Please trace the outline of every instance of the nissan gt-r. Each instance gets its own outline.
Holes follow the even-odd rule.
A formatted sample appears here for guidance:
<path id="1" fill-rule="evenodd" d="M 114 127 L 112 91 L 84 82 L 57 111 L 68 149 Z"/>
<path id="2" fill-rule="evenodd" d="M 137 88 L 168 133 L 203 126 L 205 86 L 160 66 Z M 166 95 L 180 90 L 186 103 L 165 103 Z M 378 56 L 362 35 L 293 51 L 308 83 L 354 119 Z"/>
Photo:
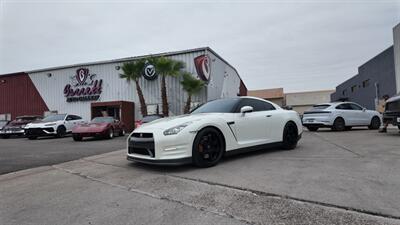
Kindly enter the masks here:
<path id="1" fill-rule="evenodd" d="M 190 114 L 160 119 L 143 125 L 133 131 L 129 136 L 127 142 L 127 159 L 138 162 L 151 164 L 172 165 L 191 163 L 200 167 L 208 167 L 216 165 L 221 159 L 225 155 L 246 151 L 258 150 L 273 146 L 278 146 L 289 150 L 295 148 L 302 134 L 302 125 L 301 120 L 297 112 L 290 110 L 285 110 L 273 103 L 259 98 L 249 97 L 238 97 L 210 101 L 194 110 Z"/>

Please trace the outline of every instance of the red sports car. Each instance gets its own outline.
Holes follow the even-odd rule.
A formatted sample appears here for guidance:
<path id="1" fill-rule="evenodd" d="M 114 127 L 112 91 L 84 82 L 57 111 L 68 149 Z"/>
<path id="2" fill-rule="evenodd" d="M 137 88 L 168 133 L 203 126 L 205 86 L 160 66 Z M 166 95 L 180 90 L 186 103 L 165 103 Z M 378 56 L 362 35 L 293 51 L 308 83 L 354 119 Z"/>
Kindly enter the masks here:
<path id="1" fill-rule="evenodd" d="M 111 139 L 116 135 L 123 136 L 125 135 L 125 126 L 121 121 L 117 120 L 112 117 L 94 117 L 90 123 L 86 123 L 75 126 L 72 130 L 72 136 L 75 141 L 81 141 L 85 137 L 101 137 Z"/>

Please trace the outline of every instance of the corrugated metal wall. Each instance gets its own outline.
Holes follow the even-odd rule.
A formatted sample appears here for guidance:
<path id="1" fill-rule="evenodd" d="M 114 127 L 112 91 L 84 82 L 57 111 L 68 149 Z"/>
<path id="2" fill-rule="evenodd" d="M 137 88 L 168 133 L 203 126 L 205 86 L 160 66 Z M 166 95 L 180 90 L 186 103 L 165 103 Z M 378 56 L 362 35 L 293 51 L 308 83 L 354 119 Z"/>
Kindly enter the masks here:
<path id="1" fill-rule="evenodd" d="M 90 102 L 66 102 L 63 92 L 65 85 L 70 83 L 75 75 L 77 69 L 83 67 L 89 69 L 90 74 L 96 74 L 98 79 L 103 79 L 103 91 L 98 101 L 126 101 L 135 102 L 135 111 L 136 119 L 141 118 L 139 103 L 134 82 L 129 83 L 125 80 L 118 77 L 122 70 L 116 70 L 116 66 L 122 66 L 123 62 L 111 62 L 109 63 L 81 66 L 29 73 L 29 75 L 41 95 L 48 106 L 50 110 L 56 110 L 61 113 L 73 113 L 82 116 L 85 120 L 90 120 Z M 213 99 L 236 96 L 239 91 L 240 79 L 236 71 L 216 56 L 211 53 L 203 50 L 196 51 L 172 55 L 167 57 L 184 62 L 186 70 L 196 76 L 197 75 L 194 63 L 194 58 L 203 54 L 208 54 L 211 59 L 211 74 L 209 84 L 202 92 L 193 97 L 192 101 L 202 103 Z M 182 113 L 187 94 L 182 88 L 180 83 L 181 78 L 168 77 L 166 80 L 168 101 L 170 106 L 170 115 L 178 115 Z M 158 104 L 161 113 L 161 108 L 160 77 L 152 82 L 141 78 L 140 82 L 147 105 Z"/>
<path id="2" fill-rule="evenodd" d="M 28 115 L 43 115 L 44 112 L 49 110 L 29 77 L 26 73 L 18 73 L 2 76 L 0 76 L 0 114 L 6 114 L 10 113 L 13 120 L 16 116 Z"/>

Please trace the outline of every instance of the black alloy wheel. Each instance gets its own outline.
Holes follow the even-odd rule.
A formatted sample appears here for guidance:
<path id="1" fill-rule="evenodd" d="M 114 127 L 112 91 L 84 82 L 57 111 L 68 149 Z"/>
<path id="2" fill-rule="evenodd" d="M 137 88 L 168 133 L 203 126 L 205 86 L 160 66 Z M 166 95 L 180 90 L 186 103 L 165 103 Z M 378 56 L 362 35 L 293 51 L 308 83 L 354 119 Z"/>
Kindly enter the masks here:
<path id="1" fill-rule="evenodd" d="M 111 128 L 110 128 L 107 133 L 107 134 L 106 138 L 109 139 L 113 139 L 114 137 L 114 130 Z"/>
<path id="2" fill-rule="evenodd" d="M 375 116 L 372 119 L 370 124 L 368 128 L 372 130 L 376 130 L 380 128 L 381 122 L 379 117 Z"/>
<path id="3" fill-rule="evenodd" d="M 201 167 L 210 167 L 216 165 L 222 157 L 224 153 L 225 149 L 225 145 L 223 137 L 217 129 L 209 127 L 210 128 L 205 128 L 198 132 L 193 144 L 192 156 L 194 165 Z"/>
<path id="4" fill-rule="evenodd" d="M 288 122 L 285 126 L 283 133 L 283 138 L 282 145 L 283 149 L 287 150 L 291 150 L 296 148 L 299 138 L 297 126 L 292 122 Z"/>
<path id="5" fill-rule="evenodd" d="M 58 127 L 56 133 L 57 131 L 56 137 L 61 138 L 65 136 L 66 134 L 66 128 L 64 126 L 60 126 Z"/>
<path id="6" fill-rule="evenodd" d="M 336 118 L 333 125 L 332 130 L 337 131 L 344 131 L 346 128 L 344 119 L 339 117 L 340 118 Z"/>

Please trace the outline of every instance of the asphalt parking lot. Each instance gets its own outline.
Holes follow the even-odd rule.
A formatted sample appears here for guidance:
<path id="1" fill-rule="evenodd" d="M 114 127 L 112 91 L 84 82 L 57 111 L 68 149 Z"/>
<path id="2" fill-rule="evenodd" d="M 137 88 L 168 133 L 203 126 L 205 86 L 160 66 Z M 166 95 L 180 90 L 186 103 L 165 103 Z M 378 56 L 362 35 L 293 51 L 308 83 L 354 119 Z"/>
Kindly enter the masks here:
<path id="1" fill-rule="evenodd" d="M 340 132 L 331 132 L 327 130 L 311 133 L 306 131 L 296 150 L 284 151 L 272 149 L 226 158 L 216 167 L 201 169 L 190 166 L 170 167 L 151 166 L 128 162 L 125 158 L 125 151 L 121 150 L 55 165 L 25 170 L 0 176 L 0 224 L 400 224 L 400 135 L 395 129 L 386 134 L 381 134 L 371 130 L 359 129 L 354 131 Z"/>
<path id="2" fill-rule="evenodd" d="M 76 142 L 72 140 L 72 137 L 67 136 L 63 138 L 43 137 L 36 140 L 29 140 L 26 138 L 20 138 L 0 139 L 0 174 L 41 166 L 50 165 L 69 161 L 93 155 L 104 153 L 121 149 L 125 146 L 125 142 L 126 138 L 122 137 L 116 137 L 111 140 L 105 140 L 90 138 L 85 139 L 81 142 Z"/>

